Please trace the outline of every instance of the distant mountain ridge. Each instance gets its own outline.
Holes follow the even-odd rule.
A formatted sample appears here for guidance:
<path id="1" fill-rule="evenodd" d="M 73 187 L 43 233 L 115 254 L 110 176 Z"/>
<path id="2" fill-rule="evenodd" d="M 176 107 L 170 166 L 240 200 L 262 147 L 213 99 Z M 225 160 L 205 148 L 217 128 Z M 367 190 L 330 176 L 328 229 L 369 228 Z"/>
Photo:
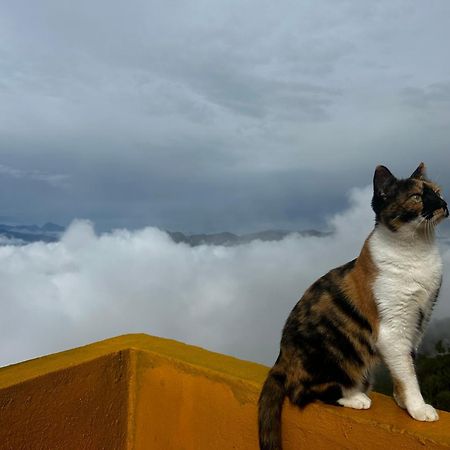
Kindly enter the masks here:
<path id="1" fill-rule="evenodd" d="M 267 230 L 239 235 L 230 232 L 195 234 L 188 234 L 181 232 L 174 232 L 166 231 L 175 243 L 185 243 L 193 247 L 201 245 L 214 245 L 233 246 L 245 244 L 256 240 L 265 241 L 279 241 L 290 235 L 322 237 L 329 236 L 330 232 L 323 232 L 312 229 L 310 230 L 297 231 L 275 230 Z M 65 231 L 65 227 L 49 222 L 42 226 L 34 225 L 14 225 L 0 224 L 0 245 L 23 245 L 35 242 L 57 242 Z"/>
<path id="2" fill-rule="evenodd" d="M 185 243 L 193 247 L 201 245 L 212 245 L 233 246 L 246 244 L 256 240 L 263 241 L 279 241 L 290 235 L 296 235 L 302 237 L 325 237 L 333 234 L 333 232 L 325 232 L 312 229 L 297 231 L 292 231 L 273 229 L 239 235 L 231 232 L 191 234 L 175 231 L 165 231 L 172 239 L 176 243 Z M 66 230 L 66 228 L 52 222 L 48 222 L 41 226 L 35 225 L 14 225 L 0 224 L 0 245 L 24 245 L 28 243 L 39 242 L 57 242 Z M 450 235 L 437 235 L 438 242 L 450 246 Z"/>
<path id="3" fill-rule="evenodd" d="M 46 242 L 53 242 L 58 241 L 65 230 L 65 228 L 59 225 L 52 223 L 46 223 L 41 227 L 34 225 L 10 225 L 0 224 L 0 238 L 1 236 L 0 244 L 24 245 L 24 244 L 41 241 Z"/>
<path id="4" fill-rule="evenodd" d="M 330 232 L 323 232 L 311 229 L 313 230 L 294 231 L 278 230 L 270 230 L 240 235 L 228 232 L 215 233 L 211 234 L 185 234 L 181 232 L 167 232 L 176 243 L 182 242 L 191 245 L 189 246 L 210 245 L 214 245 L 233 246 L 245 244 L 256 240 L 265 241 L 279 241 L 290 235 L 296 235 L 304 237 L 324 237 L 330 235 Z"/>

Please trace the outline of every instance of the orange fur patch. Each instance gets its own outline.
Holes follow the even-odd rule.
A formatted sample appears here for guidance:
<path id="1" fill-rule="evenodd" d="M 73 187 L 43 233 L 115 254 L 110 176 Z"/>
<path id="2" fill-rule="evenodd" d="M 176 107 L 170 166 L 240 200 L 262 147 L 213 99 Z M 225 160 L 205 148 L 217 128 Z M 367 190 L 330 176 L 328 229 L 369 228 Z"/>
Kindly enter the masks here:
<path id="1" fill-rule="evenodd" d="M 347 274 L 343 281 L 343 283 L 346 295 L 352 300 L 355 305 L 366 318 L 372 327 L 375 338 L 378 334 L 379 324 L 379 316 L 378 311 L 374 297 L 372 286 L 377 274 L 377 270 L 371 256 L 368 244 L 369 236 L 364 244 L 353 270 Z"/>

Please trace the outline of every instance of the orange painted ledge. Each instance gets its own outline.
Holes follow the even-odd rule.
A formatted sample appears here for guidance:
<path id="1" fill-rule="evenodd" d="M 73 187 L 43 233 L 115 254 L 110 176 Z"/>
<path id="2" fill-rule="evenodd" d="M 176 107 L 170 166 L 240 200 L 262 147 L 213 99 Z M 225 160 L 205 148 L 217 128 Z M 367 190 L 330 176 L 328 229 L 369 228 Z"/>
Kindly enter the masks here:
<path id="1" fill-rule="evenodd" d="M 140 334 L 126 335 L 0 369 L 0 449 L 17 450 L 27 449 L 120 450 L 124 449 L 199 450 L 258 449 L 256 420 L 257 398 L 268 368 L 264 366 L 208 351 L 174 341 Z M 450 448 L 450 413 L 440 412 L 440 421 L 435 423 L 421 423 L 413 420 L 388 397 L 373 393 L 371 410 L 359 411 L 313 403 L 301 412 L 286 401 L 283 416 L 283 437 L 285 450 L 304 449 L 435 449 Z"/>

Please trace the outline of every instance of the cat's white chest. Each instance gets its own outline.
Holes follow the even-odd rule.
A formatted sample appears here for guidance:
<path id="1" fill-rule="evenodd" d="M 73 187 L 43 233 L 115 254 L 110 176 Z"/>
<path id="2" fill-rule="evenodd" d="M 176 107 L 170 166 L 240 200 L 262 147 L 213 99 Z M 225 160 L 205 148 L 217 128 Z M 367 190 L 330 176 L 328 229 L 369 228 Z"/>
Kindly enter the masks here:
<path id="1" fill-rule="evenodd" d="M 381 328 L 386 325 L 404 329 L 406 334 L 411 334 L 410 338 L 414 341 L 413 336 L 421 317 L 428 318 L 442 278 L 442 261 L 436 244 L 420 240 L 409 240 L 381 228 L 376 228 L 369 241 L 371 254 L 377 271 L 373 287 L 374 296 L 379 311 Z"/>

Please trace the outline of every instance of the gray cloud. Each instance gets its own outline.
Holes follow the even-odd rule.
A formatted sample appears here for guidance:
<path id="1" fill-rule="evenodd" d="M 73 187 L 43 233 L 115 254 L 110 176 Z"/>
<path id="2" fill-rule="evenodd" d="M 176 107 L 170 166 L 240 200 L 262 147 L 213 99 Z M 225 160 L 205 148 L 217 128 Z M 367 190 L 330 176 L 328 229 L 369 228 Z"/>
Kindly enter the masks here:
<path id="1" fill-rule="evenodd" d="M 445 81 L 447 82 L 434 83 L 424 88 L 417 88 L 407 87 L 402 90 L 402 94 L 406 102 L 418 108 L 428 108 L 434 106 L 440 106 L 446 108 L 450 107 L 450 81 Z"/>
<path id="2" fill-rule="evenodd" d="M 20 0 L 0 7 L 0 164 L 35 177 L 17 177 L 11 181 L 15 193 L 3 203 L 4 214 L 21 221 L 50 220 L 66 223 L 77 216 L 92 219 L 102 230 L 118 226 L 140 227 L 146 224 L 192 231 L 217 231 L 222 226 L 233 230 L 278 226 L 290 228 L 324 224 L 323 217 L 339 210 L 345 202 L 344 192 L 348 187 L 369 182 L 376 164 L 384 163 L 402 175 L 425 159 L 432 175 L 449 191 L 446 173 L 450 109 L 447 92 L 450 61 L 442 44 L 449 35 L 447 20 L 449 5 L 444 1 L 434 2 L 432 8 L 422 2 L 401 0 L 364 3 L 358 1 L 272 4 L 268 2 L 197 2 L 193 4 L 135 0 L 124 5 L 104 1 L 67 3 L 43 1 L 37 9 L 32 1 Z M 47 183 L 68 183 L 59 195 L 35 184 L 48 173 Z"/>
<path id="3" fill-rule="evenodd" d="M 42 182 L 47 183 L 53 187 L 62 188 L 67 187 L 69 180 L 69 176 L 62 174 L 49 174 L 40 172 L 36 170 L 26 171 L 14 168 L 0 164 L 0 175 L 4 175 L 18 179 L 28 179 Z"/>

